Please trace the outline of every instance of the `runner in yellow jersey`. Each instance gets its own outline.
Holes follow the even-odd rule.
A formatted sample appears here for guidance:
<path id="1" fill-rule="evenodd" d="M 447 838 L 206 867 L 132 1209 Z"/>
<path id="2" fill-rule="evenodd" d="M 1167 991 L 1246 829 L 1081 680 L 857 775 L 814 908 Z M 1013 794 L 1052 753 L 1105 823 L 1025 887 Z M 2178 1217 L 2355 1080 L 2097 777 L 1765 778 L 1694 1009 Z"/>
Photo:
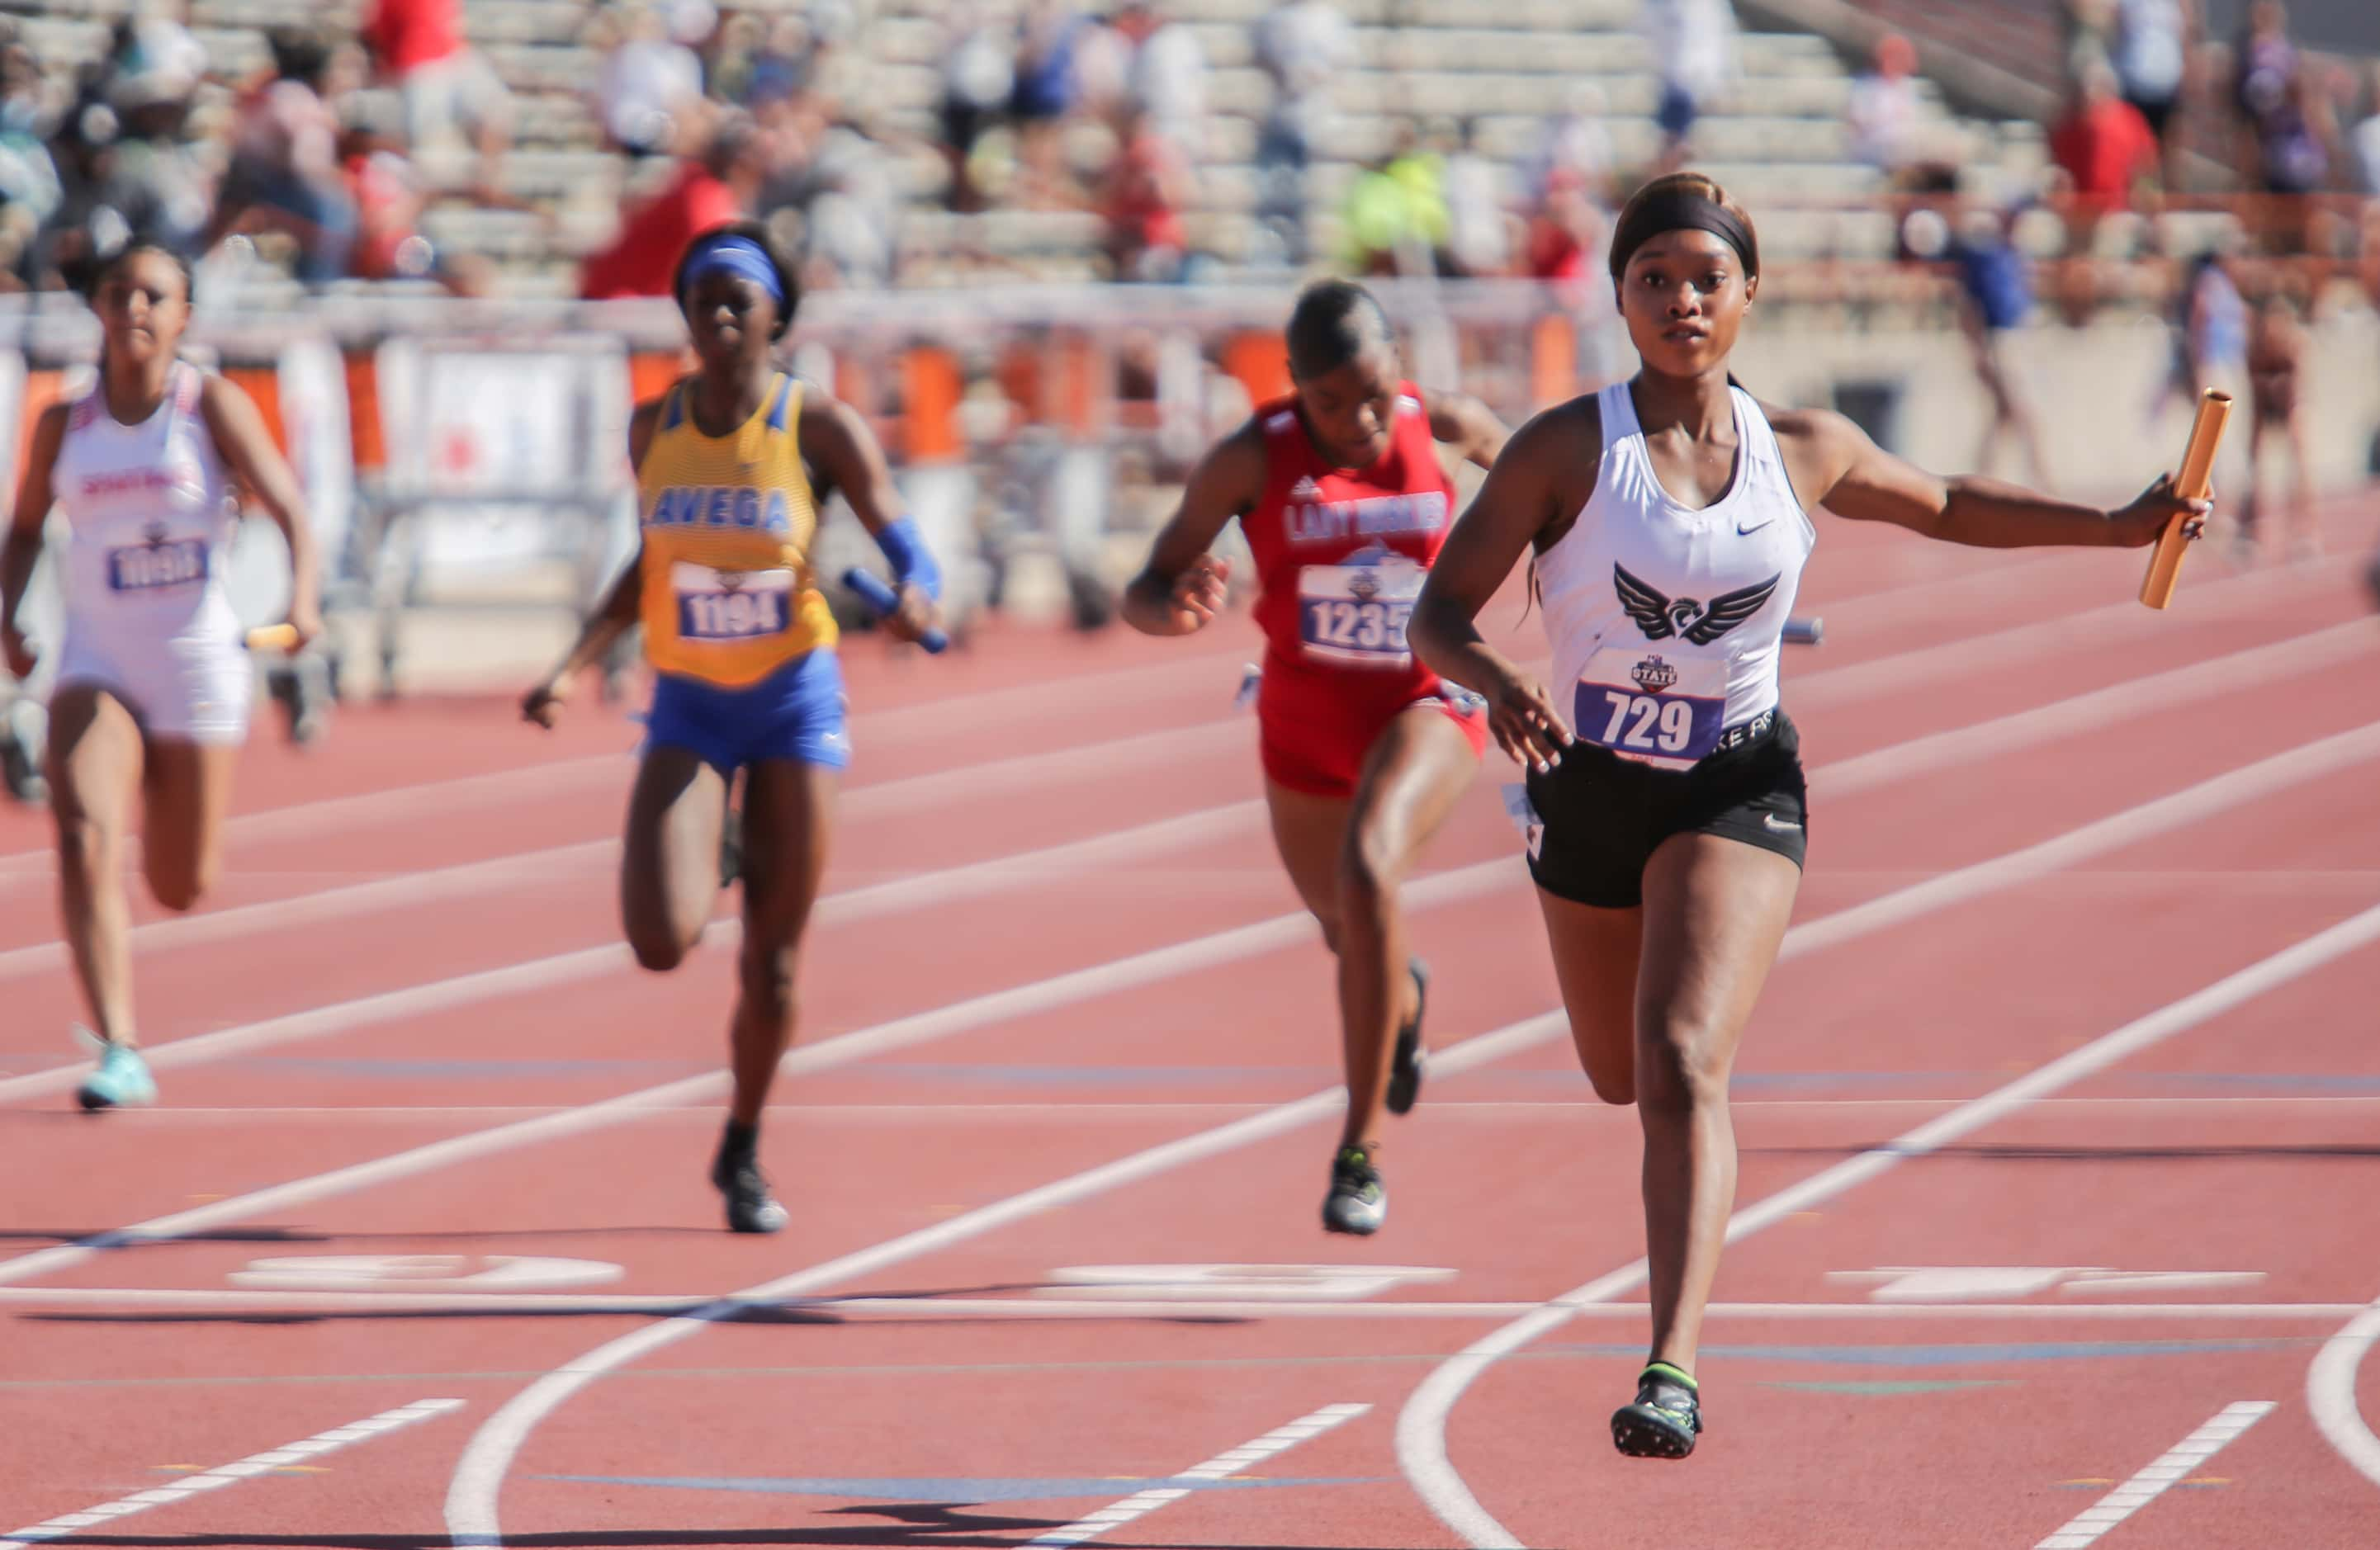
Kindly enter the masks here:
<path id="1" fill-rule="evenodd" d="M 771 1081 L 793 1033 L 793 987 L 799 945 L 823 868 L 840 778 L 850 757 L 836 630 L 808 560 L 818 517 L 812 478 L 843 493 L 886 553 L 901 599 L 889 631 L 912 641 L 933 625 L 940 575 L 899 503 L 880 447 L 858 413 L 775 369 L 771 357 L 799 303 L 795 278 L 764 228 L 742 222 L 698 236 L 679 263 L 675 289 L 700 369 L 636 411 L 628 440 L 639 483 L 641 547 L 553 674 L 525 696 L 524 714 L 551 727 L 575 679 L 637 623 L 657 681 L 627 822 L 621 878 L 625 933 L 640 964 L 656 972 L 675 969 L 701 936 L 719 886 L 718 860 L 731 783 L 742 771 L 744 932 L 732 1035 L 734 1100 L 712 1174 L 735 1231 L 774 1232 L 787 1220 L 757 1161 L 758 1127 Z"/>

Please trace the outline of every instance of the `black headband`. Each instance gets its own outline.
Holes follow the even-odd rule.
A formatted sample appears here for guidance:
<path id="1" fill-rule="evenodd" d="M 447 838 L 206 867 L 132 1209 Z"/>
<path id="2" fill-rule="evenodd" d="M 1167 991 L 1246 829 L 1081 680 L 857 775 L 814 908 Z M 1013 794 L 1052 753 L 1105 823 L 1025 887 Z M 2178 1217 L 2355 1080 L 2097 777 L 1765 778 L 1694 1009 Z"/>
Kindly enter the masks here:
<path id="1" fill-rule="evenodd" d="M 1628 212 L 1628 219 L 1619 233 L 1610 255 L 1610 272 L 1617 283 L 1635 251 L 1651 238 L 1667 231 L 1696 228 L 1718 236 L 1737 251 L 1748 276 L 1758 274 L 1757 243 L 1750 227 L 1723 206 L 1701 194 L 1683 189 L 1667 189 L 1645 198 Z"/>

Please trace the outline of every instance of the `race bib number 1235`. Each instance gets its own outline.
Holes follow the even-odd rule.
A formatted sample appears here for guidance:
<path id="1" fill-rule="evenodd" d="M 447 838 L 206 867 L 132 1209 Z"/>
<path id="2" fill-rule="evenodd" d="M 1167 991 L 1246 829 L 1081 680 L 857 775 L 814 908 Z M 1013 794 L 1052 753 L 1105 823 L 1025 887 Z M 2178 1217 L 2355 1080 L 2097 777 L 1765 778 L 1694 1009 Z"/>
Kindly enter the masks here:
<path id="1" fill-rule="evenodd" d="M 1305 657 L 1343 664 L 1368 667 L 1403 667 L 1412 660 L 1406 636 L 1407 625 L 1427 573 L 1418 564 L 1392 556 L 1387 563 L 1374 565 L 1306 565 L 1299 573 L 1300 637 Z"/>

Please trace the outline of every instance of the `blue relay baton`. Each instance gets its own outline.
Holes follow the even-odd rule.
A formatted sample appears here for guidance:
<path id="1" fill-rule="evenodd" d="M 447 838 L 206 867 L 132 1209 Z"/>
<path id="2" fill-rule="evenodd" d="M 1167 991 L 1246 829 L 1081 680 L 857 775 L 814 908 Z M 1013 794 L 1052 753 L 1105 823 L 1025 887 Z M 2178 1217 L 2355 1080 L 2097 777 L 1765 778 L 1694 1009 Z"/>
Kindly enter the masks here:
<path id="1" fill-rule="evenodd" d="M 872 573 L 855 566 L 844 574 L 844 583 L 879 619 L 896 613 L 900 600 L 890 586 Z M 941 654 L 949 644 L 947 635 L 938 628 L 929 628 L 918 642 L 930 654 Z"/>

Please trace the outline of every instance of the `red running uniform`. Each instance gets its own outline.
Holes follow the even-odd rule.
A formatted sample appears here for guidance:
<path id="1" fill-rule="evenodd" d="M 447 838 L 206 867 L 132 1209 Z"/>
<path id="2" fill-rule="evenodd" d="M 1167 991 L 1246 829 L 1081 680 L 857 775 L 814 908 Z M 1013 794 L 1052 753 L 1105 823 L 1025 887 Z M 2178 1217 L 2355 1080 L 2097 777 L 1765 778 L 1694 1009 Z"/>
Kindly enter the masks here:
<path id="1" fill-rule="evenodd" d="M 1402 382 L 1390 446 L 1371 467 L 1337 468 L 1313 445 L 1292 397 L 1265 404 L 1256 413 L 1266 438 L 1268 466 L 1264 495 L 1242 521 L 1262 588 L 1254 613 L 1268 640 L 1258 702 L 1263 768 L 1269 778 L 1291 790 L 1320 796 L 1351 797 L 1372 744 L 1393 717 L 1415 704 L 1433 704 L 1463 727 L 1476 754 L 1485 750 L 1487 724 L 1483 701 L 1442 681 L 1410 653 L 1405 627 L 1427 568 L 1435 562 L 1453 515 L 1453 489 L 1440 464 L 1418 389 Z"/>

